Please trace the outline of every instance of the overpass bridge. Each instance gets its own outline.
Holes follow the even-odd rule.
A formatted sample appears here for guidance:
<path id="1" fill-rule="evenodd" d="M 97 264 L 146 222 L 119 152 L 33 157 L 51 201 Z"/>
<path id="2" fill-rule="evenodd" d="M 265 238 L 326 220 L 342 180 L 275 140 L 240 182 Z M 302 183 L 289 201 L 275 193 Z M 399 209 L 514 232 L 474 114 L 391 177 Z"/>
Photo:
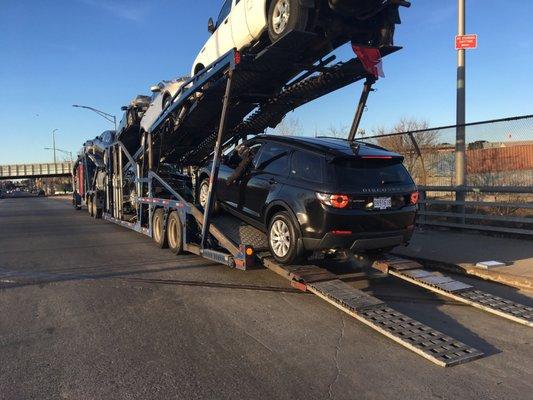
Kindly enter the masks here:
<path id="1" fill-rule="evenodd" d="M 71 176 L 72 166 L 72 162 L 64 162 L 62 163 L 50 163 L 28 164 L 0 165 L 0 180 L 13 179 L 22 179 L 37 178 Z"/>

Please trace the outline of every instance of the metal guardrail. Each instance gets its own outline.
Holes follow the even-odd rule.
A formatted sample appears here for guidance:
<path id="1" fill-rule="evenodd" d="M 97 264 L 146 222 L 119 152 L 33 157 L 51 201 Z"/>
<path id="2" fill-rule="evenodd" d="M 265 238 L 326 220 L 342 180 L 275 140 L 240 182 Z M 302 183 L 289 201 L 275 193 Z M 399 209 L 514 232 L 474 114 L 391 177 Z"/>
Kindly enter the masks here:
<path id="1" fill-rule="evenodd" d="M 30 178 L 47 177 L 70 176 L 72 172 L 72 162 L 65 162 L 63 163 L 18 164 L 12 165 L 0 165 L 0 179 L 19 179 Z"/>
<path id="2" fill-rule="evenodd" d="M 419 186 L 420 196 L 418 219 L 418 224 L 425 225 L 459 228 L 533 236 L 533 187 L 471 187 Z M 457 192 L 465 193 L 467 200 L 463 201 L 452 200 Z M 515 201 L 502 201 L 501 196 L 516 196 Z M 449 199 L 442 199 L 444 193 L 454 194 Z M 428 197 L 428 193 L 438 194 Z"/>

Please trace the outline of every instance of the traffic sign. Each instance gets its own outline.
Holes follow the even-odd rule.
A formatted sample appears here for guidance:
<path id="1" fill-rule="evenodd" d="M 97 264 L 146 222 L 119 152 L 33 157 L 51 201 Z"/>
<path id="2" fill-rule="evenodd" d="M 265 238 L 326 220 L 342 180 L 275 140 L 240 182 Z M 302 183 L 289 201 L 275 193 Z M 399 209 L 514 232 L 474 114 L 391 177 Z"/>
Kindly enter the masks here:
<path id="1" fill-rule="evenodd" d="M 456 50 L 469 49 L 473 49 L 477 48 L 477 41 L 478 43 L 477 37 L 478 39 L 477 34 L 470 34 L 466 35 L 457 35 L 455 38 L 455 46 Z"/>

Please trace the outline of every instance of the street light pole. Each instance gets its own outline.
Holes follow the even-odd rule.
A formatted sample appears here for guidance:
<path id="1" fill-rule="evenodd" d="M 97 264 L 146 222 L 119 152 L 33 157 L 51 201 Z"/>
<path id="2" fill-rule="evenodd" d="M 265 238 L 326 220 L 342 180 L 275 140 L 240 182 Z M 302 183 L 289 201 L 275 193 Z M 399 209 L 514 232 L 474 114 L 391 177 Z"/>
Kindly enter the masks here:
<path id="1" fill-rule="evenodd" d="M 114 124 L 114 129 L 116 133 L 117 127 L 116 116 L 97 109 L 92 107 L 81 105 L 75 105 L 77 104 L 71 106 L 78 108 L 82 108 L 90 110 L 96 113 L 108 121 Z"/>
<path id="2" fill-rule="evenodd" d="M 456 133 L 455 164 L 455 184 L 461 189 L 466 183 L 466 157 L 465 153 L 466 147 L 465 129 L 466 117 L 466 64 L 465 49 L 459 49 L 457 56 L 457 91 L 456 114 L 456 122 L 457 126 Z M 465 0 L 458 0 L 458 35 L 465 35 Z M 456 201 L 465 202 L 465 191 L 458 191 L 456 194 Z M 457 210 L 461 213 L 464 213 L 464 205 L 460 205 Z"/>
<path id="3" fill-rule="evenodd" d="M 54 164 L 56 164 L 56 151 L 55 136 L 55 132 L 59 130 L 57 128 L 52 131 L 53 141 L 53 152 Z"/>

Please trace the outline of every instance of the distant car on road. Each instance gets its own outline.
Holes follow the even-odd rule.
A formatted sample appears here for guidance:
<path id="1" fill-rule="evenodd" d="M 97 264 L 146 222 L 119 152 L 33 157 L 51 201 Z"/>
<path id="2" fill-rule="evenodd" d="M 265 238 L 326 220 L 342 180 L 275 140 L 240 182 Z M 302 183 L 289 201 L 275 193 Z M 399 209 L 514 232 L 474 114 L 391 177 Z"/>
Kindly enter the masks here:
<path id="1" fill-rule="evenodd" d="M 151 87 L 152 95 L 150 103 L 140 123 L 142 131 L 148 132 L 149 129 L 161 114 L 169 105 L 171 103 L 174 96 L 189 78 L 189 75 L 171 80 L 164 80 Z"/>
<path id="2" fill-rule="evenodd" d="M 256 45 L 260 48 L 276 41 L 290 31 L 294 30 L 315 32 L 327 38 L 334 47 L 351 40 L 358 44 L 375 46 L 392 44 L 395 24 L 400 23 L 398 8 L 401 5 L 409 6 L 407 2 L 399 0 L 225 0 L 215 23 L 211 17 L 208 22 L 208 30 L 211 36 L 194 61 L 191 72 L 193 76 L 233 48 L 239 50 Z"/>

